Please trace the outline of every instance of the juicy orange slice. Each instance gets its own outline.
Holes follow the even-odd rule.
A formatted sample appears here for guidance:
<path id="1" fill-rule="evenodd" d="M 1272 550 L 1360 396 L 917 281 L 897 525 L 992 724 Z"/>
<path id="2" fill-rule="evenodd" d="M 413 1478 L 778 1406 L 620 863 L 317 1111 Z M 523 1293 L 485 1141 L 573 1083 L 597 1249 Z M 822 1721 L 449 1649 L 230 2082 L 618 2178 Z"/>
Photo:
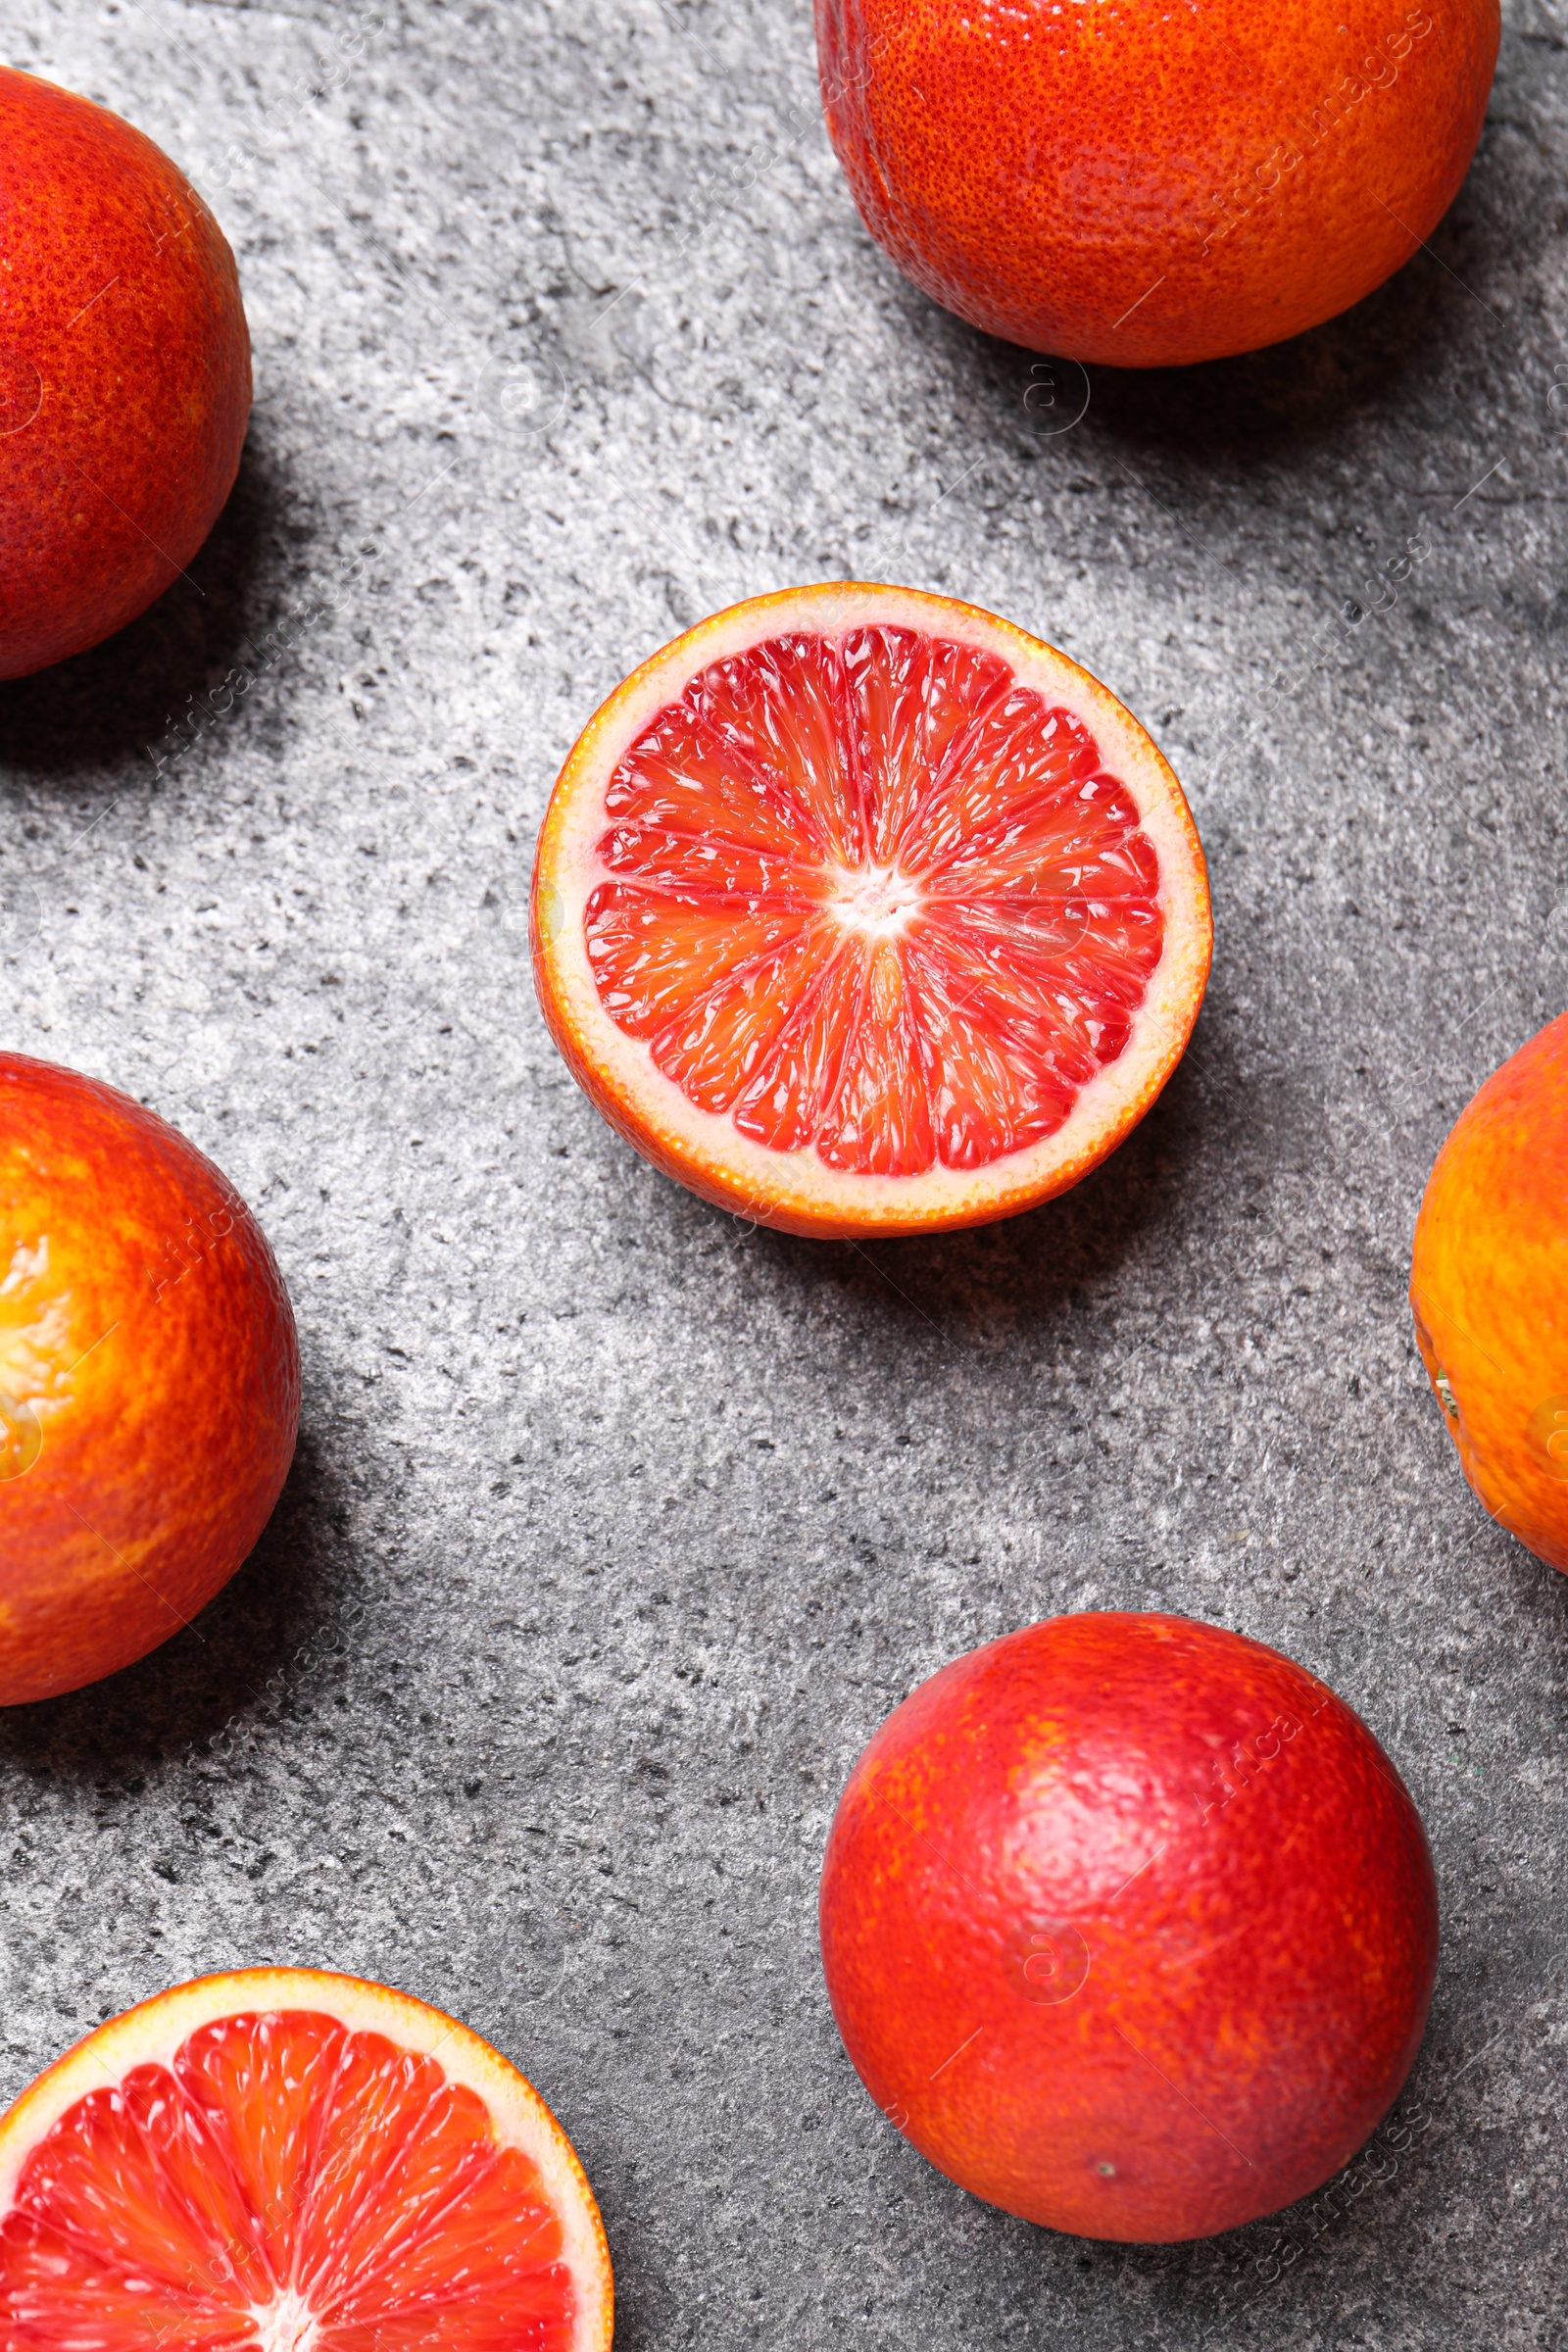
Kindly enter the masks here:
<path id="1" fill-rule="evenodd" d="M 817 1236 L 917 1231 L 977 1223 L 1030 1207 L 1074 1184 L 1115 1146 L 1152 1103 L 1184 1050 L 1207 980 L 1212 929 L 1202 853 L 1177 779 L 1143 728 L 1103 687 L 1058 652 L 977 608 L 894 587 L 831 584 L 757 599 L 704 621 L 634 672 L 598 710 L 561 772 L 542 830 L 533 880 L 534 959 L 541 1005 L 568 1066 L 601 1110 L 653 1162 L 705 1197 L 757 1221 Z"/>
<path id="2" fill-rule="evenodd" d="M 528 2082 L 471 2032 L 419 2002 L 361 1980 L 311 1971 L 254 1970 L 201 1980 L 162 1995 L 99 2028 L 36 2081 L 0 2123 L 0 2342 L 18 2352 L 604 2352 L 612 2337 L 612 2286 L 604 2233 L 592 2192 L 566 2137 Z"/>

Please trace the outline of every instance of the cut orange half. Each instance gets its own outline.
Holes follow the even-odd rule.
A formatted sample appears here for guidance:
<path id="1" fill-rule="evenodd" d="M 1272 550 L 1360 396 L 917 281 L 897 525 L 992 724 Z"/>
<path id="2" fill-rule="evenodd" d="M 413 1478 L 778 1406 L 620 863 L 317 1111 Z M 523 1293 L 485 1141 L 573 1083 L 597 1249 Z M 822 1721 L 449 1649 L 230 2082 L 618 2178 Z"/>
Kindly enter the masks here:
<path id="1" fill-rule="evenodd" d="M 0 2122 L 0 2343 L 18 2352 L 598 2352 L 611 2345 L 613 2289 L 596 2202 L 570 2144 L 529 2082 L 467 2029 L 413 1998 L 357 1979 L 319 1972 L 261 1969 L 204 1979 L 160 1995 L 101 2027 L 39 2077 Z"/>
<path id="2" fill-rule="evenodd" d="M 829 583 L 734 606 L 689 631 L 634 672 L 598 710 L 562 769 L 540 836 L 533 885 L 533 956 L 542 1009 L 569 1068 L 601 1111 L 654 1163 L 704 1197 L 755 1221 L 820 1237 L 904 1233 L 970 1225 L 1028 1209 L 1077 1182 L 1120 1142 L 1156 1097 L 1185 1048 L 1203 994 L 1212 946 L 1203 853 L 1176 776 L 1142 726 L 1094 677 L 1051 647 L 978 608 L 900 588 Z"/>

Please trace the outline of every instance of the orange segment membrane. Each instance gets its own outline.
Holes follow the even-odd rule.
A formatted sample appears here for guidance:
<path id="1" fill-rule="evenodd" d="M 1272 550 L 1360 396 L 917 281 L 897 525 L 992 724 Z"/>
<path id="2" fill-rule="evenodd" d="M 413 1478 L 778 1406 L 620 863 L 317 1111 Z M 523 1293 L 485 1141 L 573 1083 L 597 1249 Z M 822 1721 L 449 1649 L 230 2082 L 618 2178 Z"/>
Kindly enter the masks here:
<path id="1" fill-rule="evenodd" d="M 0 2233 L 0 2302 L 7 2347 L 94 2352 L 569 2352 L 575 2308 L 559 2221 L 529 2157 L 496 2142 L 486 2105 L 470 2090 L 448 2082 L 437 2061 L 311 2011 L 220 2019 L 189 2036 L 169 2067 L 148 2063 L 73 2105 L 29 2154 Z"/>
<path id="2" fill-rule="evenodd" d="M 728 1115 L 739 1132 L 779 1152 L 813 1150 L 833 1169 L 897 1177 L 982 1166 L 1054 1134 L 1087 1082 L 1124 1051 L 1163 946 L 1158 863 L 1127 786 L 1103 771 L 1095 739 L 1076 716 L 1024 687 L 999 656 L 906 628 L 880 626 L 774 637 L 705 670 L 646 727 L 612 775 L 584 929 L 602 1005 L 699 1109 Z"/>

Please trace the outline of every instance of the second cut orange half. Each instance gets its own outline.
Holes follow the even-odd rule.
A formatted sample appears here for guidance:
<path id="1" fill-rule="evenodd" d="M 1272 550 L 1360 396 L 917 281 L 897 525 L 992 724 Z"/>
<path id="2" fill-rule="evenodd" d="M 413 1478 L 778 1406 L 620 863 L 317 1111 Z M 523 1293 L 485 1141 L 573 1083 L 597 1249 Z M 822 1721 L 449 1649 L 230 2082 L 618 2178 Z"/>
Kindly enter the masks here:
<path id="1" fill-rule="evenodd" d="M 261 1967 L 199 1980 L 161 1994 L 100 2027 L 40 2076 L 0 2120 L 0 2342 L 11 2352 L 611 2352 L 614 2292 L 598 2205 L 565 2134 L 528 2081 L 460 2022 L 387 1986 L 328 1972 Z"/>
<path id="2" fill-rule="evenodd" d="M 976 607 L 903 588 L 835 582 L 739 604 L 693 628 L 636 670 L 597 711 L 562 770 L 541 832 L 533 882 L 533 960 L 544 1016 L 574 1076 L 607 1118 L 655 1164 L 707 1199 L 756 1222 L 824 1238 L 961 1228 L 1025 1210 L 1072 1186 L 1116 1147 L 1155 1099 L 1186 1046 L 1206 983 L 1213 937 L 1203 855 L 1177 777 L 1136 718 L 1089 673 L 1050 646 Z"/>

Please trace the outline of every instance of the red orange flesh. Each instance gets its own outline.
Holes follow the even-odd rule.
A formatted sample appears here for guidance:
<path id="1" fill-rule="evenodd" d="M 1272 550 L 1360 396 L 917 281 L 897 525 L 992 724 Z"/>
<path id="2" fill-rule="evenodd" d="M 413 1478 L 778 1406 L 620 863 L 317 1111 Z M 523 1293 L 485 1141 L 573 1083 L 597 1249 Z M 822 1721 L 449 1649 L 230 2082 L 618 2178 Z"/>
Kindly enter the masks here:
<path id="1" fill-rule="evenodd" d="M 868 229 L 923 291 L 986 331 L 1068 359 L 1138 368 L 1189 363 L 1250 350 L 1298 333 L 1358 302 L 1419 249 L 1458 191 L 1481 131 L 1500 37 L 1497 0 L 1348 12 L 1338 0 L 1303 0 L 1263 8 L 1254 1 L 1035 0 L 1001 7 L 990 0 L 815 0 L 818 54 L 828 131 Z"/>
<path id="2" fill-rule="evenodd" d="M 251 1213 L 220 1171 L 171 1126 L 124 1096 L 75 1073 L 17 1054 L 0 1054 L 0 1705 L 74 1690 L 133 1661 L 187 1624 L 247 1556 L 272 1509 L 293 1455 L 300 1405 L 300 1361 L 289 1300 L 269 1245 Z"/>
<path id="3" fill-rule="evenodd" d="M 1399 2092 L 1424 2030 L 1437 1961 L 1437 1893 L 1423 1830 L 1403 1784 L 1363 1723 L 1318 1681 L 1279 1653 L 1232 1633 L 1176 1617 L 1105 1612 L 1049 1620 L 962 1657 L 921 1686 L 880 1729 L 855 1767 L 834 1820 L 822 1873 L 820 1918 L 827 1989 L 849 2054 L 875 2102 L 932 2163 L 977 2196 L 1032 2221 L 1090 2237 L 1160 2243 L 1218 2232 L 1278 2209 L 1327 2180 L 1373 2131 Z"/>
<path id="4" fill-rule="evenodd" d="M 608 1117 L 657 1164 L 707 1197 L 763 1223 L 825 1236 L 964 1225 L 1031 1206 L 1076 1181 L 1111 1150 L 1152 1101 L 1186 1044 L 1207 974 L 1211 936 L 1203 860 L 1179 785 L 1148 736 L 1105 689 L 1058 653 L 977 609 L 905 590 L 836 584 L 762 598 L 713 617 L 644 665 L 603 706 L 562 771 L 541 835 L 534 881 L 535 972 L 546 1017 L 573 1072 Z"/>
<path id="5" fill-rule="evenodd" d="M 209 2352 L 606 2352 L 612 2334 L 612 2285 L 603 2228 L 591 2190 L 566 2137 L 527 2080 L 466 2028 L 402 1993 L 326 1972 L 262 1969 L 202 1980 L 159 1996 L 97 2030 L 42 2076 L 0 2121 L 0 2305 L 6 2343 L 42 2352 L 144 2352 L 148 2343 Z"/>
<path id="6" fill-rule="evenodd" d="M 1558 1570 L 1568 1571 L 1568 1014 L 1563 1014 L 1528 1042 L 1483 1085 L 1448 1136 L 1432 1171 L 1416 1227 L 1410 1287 L 1419 1348 L 1467 1477 L 1486 1507 L 1530 1549 Z"/>
<path id="7" fill-rule="evenodd" d="M 139 614 L 187 565 L 209 532 L 235 479 L 251 403 L 250 347 L 232 253 L 204 203 L 169 159 L 138 130 L 104 109 L 35 77 L 0 67 L 0 679 L 22 676 L 92 646 Z"/>

